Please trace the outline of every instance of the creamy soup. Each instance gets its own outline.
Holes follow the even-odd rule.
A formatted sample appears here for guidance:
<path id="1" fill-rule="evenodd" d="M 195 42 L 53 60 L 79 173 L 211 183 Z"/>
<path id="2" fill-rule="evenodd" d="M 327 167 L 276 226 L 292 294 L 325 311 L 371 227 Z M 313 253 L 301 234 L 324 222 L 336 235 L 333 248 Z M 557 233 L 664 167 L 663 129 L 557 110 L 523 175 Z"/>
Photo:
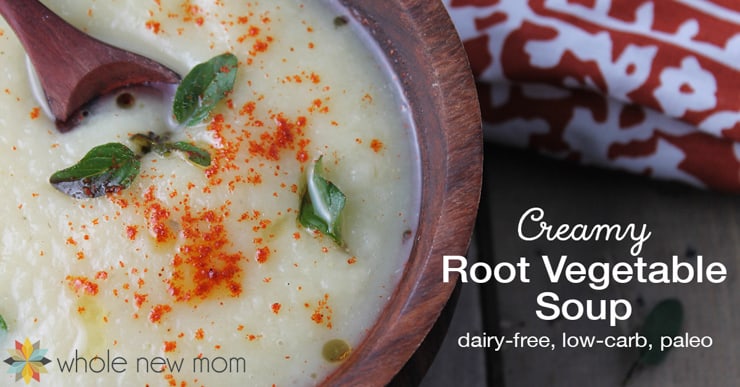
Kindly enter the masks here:
<path id="1" fill-rule="evenodd" d="M 240 60 L 235 86 L 201 124 L 183 128 L 172 124 L 171 95 L 138 89 L 122 91 L 98 101 L 77 128 L 61 134 L 32 92 L 23 50 L 9 26 L 0 18 L 0 174 L 1 178 L 0 313 L 8 325 L 0 345 L 11 351 L 17 343 L 36 344 L 47 372 L 36 375 L 44 385 L 81 385 L 274 386 L 319 384 L 358 345 L 391 295 L 411 246 L 418 213 L 418 161 L 404 107 L 382 65 L 365 46 L 354 23 L 340 9 L 311 1 L 184 1 L 44 0 L 54 12 L 99 39 L 153 58 L 183 75 L 197 64 L 228 51 Z M 153 152 L 142 155 L 140 172 L 128 188 L 94 198 L 73 198 L 51 186 L 49 176 L 78 162 L 93 147 L 114 141 L 132 147 L 131 135 L 151 132 L 198 145 L 212 156 L 209 167 L 194 165 L 176 152 L 163 156 Z M 310 167 L 321 156 L 323 167 L 319 172 L 346 195 L 346 204 L 341 215 L 342 245 L 297 221 Z M 23 384 L 22 373 L 11 373 L 4 363 L 0 385 Z"/>

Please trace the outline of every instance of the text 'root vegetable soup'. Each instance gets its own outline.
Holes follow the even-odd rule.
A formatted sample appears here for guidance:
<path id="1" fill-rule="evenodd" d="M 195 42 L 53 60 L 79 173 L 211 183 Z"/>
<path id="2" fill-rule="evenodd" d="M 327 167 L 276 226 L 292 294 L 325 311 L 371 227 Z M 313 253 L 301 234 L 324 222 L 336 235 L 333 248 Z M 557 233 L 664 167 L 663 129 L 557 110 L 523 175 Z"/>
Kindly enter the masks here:
<path id="1" fill-rule="evenodd" d="M 351 354 L 373 324 L 393 291 L 414 241 L 419 203 L 418 157 L 405 105 L 383 63 L 377 59 L 349 15 L 338 7 L 314 1 L 176 1 L 50 0 L 43 3 L 64 19 L 99 39 L 159 61 L 184 76 L 180 85 L 171 89 L 132 88 L 104 97 L 89 107 L 77 127 L 60 133 L 32 88 L 23 48 L 5 21 L 0 19 L 0 220 L 0 284 L 1 345 L 11 353 L 0 384 L 35 378 L 51 385 L 277 386 L 318 384 Z"/>

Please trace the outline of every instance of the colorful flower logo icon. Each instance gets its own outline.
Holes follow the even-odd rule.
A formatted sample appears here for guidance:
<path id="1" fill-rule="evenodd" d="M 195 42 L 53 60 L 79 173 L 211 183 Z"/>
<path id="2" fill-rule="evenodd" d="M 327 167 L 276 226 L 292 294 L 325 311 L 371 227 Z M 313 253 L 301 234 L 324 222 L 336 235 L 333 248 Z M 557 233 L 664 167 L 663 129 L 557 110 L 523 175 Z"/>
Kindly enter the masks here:
<path id="1" fill-rule="evenodd" d="M 45 365 L 52 361 L 45 357 L 47 349 L 40 349 L 40 340 L 32 344 L 27 337 L 24 342 L 15 341 L 15 348 L 8 350 L 10 357 L 3 361 L 11 366 L 8 372 L 16 375 L 16 381 L 23 379 L 26 384 L 30 384 L 32 379 L 40 382 L 40 373 L 47 373 Z"/>

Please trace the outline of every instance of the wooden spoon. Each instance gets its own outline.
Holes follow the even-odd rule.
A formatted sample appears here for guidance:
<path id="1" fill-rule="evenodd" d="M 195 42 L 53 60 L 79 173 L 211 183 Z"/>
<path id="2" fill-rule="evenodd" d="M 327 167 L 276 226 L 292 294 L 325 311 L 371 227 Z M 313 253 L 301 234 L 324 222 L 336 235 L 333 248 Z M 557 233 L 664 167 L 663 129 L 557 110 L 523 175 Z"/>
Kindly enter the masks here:
<path id="1" fill-rule="evenodd" d="M 51 111 L 57 121 L 57 127 L 62 131 L 70 130 L 79 119 L 77 113 L 82 107 L 95 98 L 127 86 L 152 83 L 177 83 L 181 79 L 178 74 L 166 67 L 148 58 L 111 46 L 84 33 L 69 24 L 37 0 L 0 0 L 0 13 L 12 28 L 23 45 L 34 67 L 46 96 Z"/>

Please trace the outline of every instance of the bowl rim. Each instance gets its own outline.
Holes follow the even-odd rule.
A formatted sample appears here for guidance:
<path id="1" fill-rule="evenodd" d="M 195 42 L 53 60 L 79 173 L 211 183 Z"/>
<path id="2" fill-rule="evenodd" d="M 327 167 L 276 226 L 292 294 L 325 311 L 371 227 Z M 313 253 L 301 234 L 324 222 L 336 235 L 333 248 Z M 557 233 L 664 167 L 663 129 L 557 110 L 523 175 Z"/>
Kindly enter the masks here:
<path id="1" fill-rule="evenodd" d="M 472 235 L 481 193 L 482 180 L 483 150 L 480 109 L 475 84 L 464 47 L 442 2 L 425 0 L 400 0 L 376 2 L 357 0 L 338 0 L 342 7 L 369 32 L 387 57 L 409 104 L 420 148 L 422 195 L 419 222 L 410 258 L 394 291 L 375 323 L 349 358 L 323 381 L 323 385 L 386 385 L 393 379 L 423 342 L 447 303 L 458 281 L 458 273 L 451 273 L 449 282 L 442 281 L 443 255 L 464 255 L 467 251 Z"/>

